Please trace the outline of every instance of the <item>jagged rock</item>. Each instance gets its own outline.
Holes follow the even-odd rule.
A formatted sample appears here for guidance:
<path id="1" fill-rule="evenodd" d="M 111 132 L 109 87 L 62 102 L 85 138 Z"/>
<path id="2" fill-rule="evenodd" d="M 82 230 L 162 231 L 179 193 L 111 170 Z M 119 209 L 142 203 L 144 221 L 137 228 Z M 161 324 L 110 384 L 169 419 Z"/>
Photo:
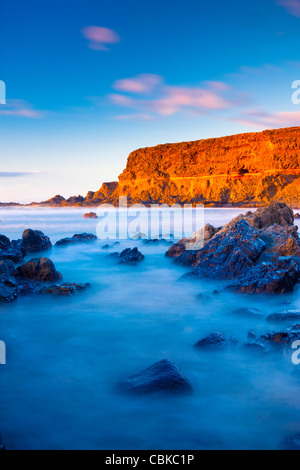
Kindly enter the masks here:
<path id="1" fill-rule="evenodd" d="M 192 386 L 179 367 L 169 360 L 163 360 L 154 364 L 148 368 L 138 373 L 131 376 L 127 379 L 119 383 L 120 391 L 138 394 L 145 394 L 157 392 L 180 393 L 192 392 Z"/>
<path id="2" fill-rule="evenodd" d="M 174 262 L 183 266 L 191 266 L 196 262 L 197 258 L 197 251 L 193 250 L 186 250 L 188 251 L 184 251 L 178 258 L 175 258 Z"/>
<path id="3" fill-rule="evenodd" d="M 42 232 L 38 230 L 37 230 L 28 229 L 23 232 L 22 239 L 22 245 L 26 251 L 26 253 L 34 253 L 44 251 L 51 249 L 52 245 L 52 244 L 49 238 Z"/>
<path id="4" fill-rule="evenodd" d="M 88 219 L 97 219 L 98 217 L 96 213 L 92 212 L 84 214 L 83 218 Z"/>
<path id="5" fill-rule="evenodd" d="M 123 251 L 120 255 L 120 259 L 119 263 L 124 264 L 135 264 L 143 260 L 144 260 L 144 256 L 136 247 L 132 249 L 128 248 L 124 250 Z"/>
<path id="6" fill-rule="evenodd" d="M 228 288 L 237 293 L 252 294 L 260 294 L 264 293 L 269 294 L 282 294 L 293 291 L 294 287 L 300 276 L 300 269 L 293 259 L 288 257 L 282 257 L 272 263 L 263 263 L 253 267 L 243 276 L 232 283 Z"/>
<path id="7" fill-rule="evenodd" d="M 246 345 L 255 348 L 266 351 L 270 351 L 276 349 L 281 349 L 286 347 L 290 347 L 294 341 L 300 340 L 300 325 L 295 325 L 290 327 L 283 330 L 269 332 L 265 334 L 258 337 L 253 338 L 251 342 Z"/>
<path id="8" fill-rule="evenodd" d="M 265 244 L 265 248 L 260 261 L 268 261 L 273 260 L 281 256 L 295 256 L 300 257 L 300 249 L 299 238 L 297 232 L 297 227 L 293 226 L 284 226 L 274 225 L 272 226 L 260 231 L 261 237 Z"/>
<path id="9" fill-rule="evenodd" d="M 52 282 L 61 279 L 62 275 L 56 271 L 55 267 L 52 261 L 48 258 L 36 258 L 29 261 L 16 269 L 16 277 L 22 280 L 48 282 Z"/>
<path id="10" fill-rule="evenodd" d="M 16 299 L 17 297 L 17 289 L 16 282 L 15 278 L 6 274 L 2 274 L 1 276 L 0 274 L 0 302 L 10 302 Z"/>
<path id="11" fill-rule="evenodd" d="M 286 310 L 286 311 L 275 313 L 270 314 L 267 318 L 267 321 L 274 322 L 281 322 L 295 320 L 300 320 L 300 311 L 298 310 Z"/>
<path id="12" fill-rule="evenodd" d="M 259 208 L 256 212 L 252 213 L 251 212 L 247 213 L 245 217 L 247 221 L 257 229 L 267 228 L 273 225 L 288 226 L 293 225 L 294 221 L 294 214 L 292 210 L 284 203 L 275 202 L 267 207 L 263 208 Z"/>
<path id="13" fill-rule="evenodd" d="M 25 251 L 22 246 L 20 241 L 10 241 L 6 236 L 2 235 L 0 235 L 0 260 L 10 260 L 15 263 L 21 262 L 23 259 L 25 255 Z"/>
<path id="14" fill-rule="evenodd" d="M 180 263 L 182 259 L 182 264 L 187 264 L 186 261 L 185 251 L 196 251 L 200 249 L 207 244 L 220 229 L 221 228 L 216 228 L 209 224 L 206 224 L 203 229 L 202 229 L 197 232 L 195 232 L 193 238 L 184 238 L 180 240 L 169 248 L 166 254 L 166 256 L 173 258 L 180 258 L 178 261 Z M 183 255 L 182 257 L 179 255 Z"/>
<path id="15" fill-rule="evenodd" d="M 5 260 L 0 261 L 0 277 L 2 274 L 6 274 L 10 276 L 14 276 L 15 274 L 15 269 L 14 265 L 12 261 L 7 259 Z"/>
<path id="16" fill-rule="evenodd" d="M 195 344 L 195 347 L 199 348 L 218 347 L 225 345 L 226 341 L 224 335 L 218 332 L 215 332 L 202 339 Z"/>
<path id="17" fill-rule="evenodd" d="M 87 233 L 84 233 L 80 234 L 76 234 L 72 237 L 68 237 L 60 240 L 56 242 L 55 246 L 65 246 L 67 245 L 80 243 L 84 242 L 84 243 L 93 241 L 97 240 L 97 236 Z"/>
<path id="18" fill-rule="evenodd" d="M 62 284 L 58 284 L 45 287 L 45 286 L 40 289 L 38 293 L 43 294 L 47 294 L 55 296 L 71 296 L 75 295 L 80 292 L 86 290 L 91 285 L 88 283 L 83 284 L 69 283 L 64 283 Z"/>

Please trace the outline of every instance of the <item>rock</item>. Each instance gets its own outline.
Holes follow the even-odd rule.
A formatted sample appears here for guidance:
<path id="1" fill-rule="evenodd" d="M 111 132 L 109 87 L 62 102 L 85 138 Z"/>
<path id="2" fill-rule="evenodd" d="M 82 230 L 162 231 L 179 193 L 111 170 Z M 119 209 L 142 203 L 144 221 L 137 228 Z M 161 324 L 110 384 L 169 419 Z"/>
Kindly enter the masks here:
<path id="1" fill-rule="evenodd" d="M 138 233 L 131 238 L 134 240 L 147 240 L 148 238 L 149 237 L 145 234 L 140 232 Z"/>
<path id="2" fill-rule="evenodd" d="M 285 203 L 275 202 L 264 208 L 260 208 L 254 213 L 249 212 L 245 217 L 247 221 L 257 229 L 267 228 L 274 225 L 286 226 L 293 225 L 294 221 L 294 213 Z"/>
<path id="3" fill-rule="evenodd" d="M 80 243 L 84 243 L 93 241 L 97 240 L 97 236 L 94 235 L 89 233 L 84 233 L 80 234 L 76 234 L 72 236 L 74 237 L 68 237 L 60 240 L 56 242 L 55 246 L 63 246 Z"/>
<path id="4" fill-rule="evenodd" d="M 180 256 L 180 255 L 186 251 L 186 243 L 190 243 L 190 239 L 186 238 L 178 241 L 178 242 L 171 246 L 170 247 L 166 253 L 166 256 L 171 258 L 175 258 Z"/>
<path id="5" fill-rule="evenodd" d="M 294 216 L 295 219 L 300 219 L 300 214 L 298 213 L 297 212 Z"/>
<path id="6" fill-rule="evenodd" d="M 182 263 L 183 265 L 187 265 L 187 257 L 186 252 L 195 252 L 199 250 L 206 245 L 209 240 L 221 229 L 214 228 L 211 224 L 206 224 L 203 229 L 202 229 L 197 232 L 195 232 L 193 238 L 184 238 L 180 240 L 169 248 L 166 254 L 166 256 L 173 258 L 178 258 L 178 263 Z M 193 265 L 194 261 L 189 264 Z M 189 259 L 192 261 L 192 258 Z"/>
<path id="7" fill-rule="evenodd" d="M 97 219 L 98 217 L 96 213 L 92 212 L 84 214 L 83 218 L 88 219 Z"/>
<path id="8" fill-rule="evenodd" d="M 52 245 L 52 244 L 49 238 L 42 232 L 38 230 L 34 230 L 28 229 L 23 232 L 22 239 L 22 245 L 26 251 L 26 253 L 34 253 L 44 251 L 51 249 Z"/>
<path id="9" fill-rule="evenodd" d="M 2 274 L 1 276 L 0 274 L 0 302 L 10 302 L 16 299 L 17 297 L 17 289 L 16 282 L 15 278 L 6 274 Z"/>
<path id="10" fill-rule="evenodd" d="M 132 249 L 128 248 L 123 251 L 120 255 L 119 257 L 120 259 L 119 263 L 124 264 L 135 264 L 143 260 L 144 260 L 144 256 L 136 247 Z"/>
<path id="11" fill-rule="evenodd" d="M 262 315 L 261 311 L 255 308 L 250 308 L 244 307 L 246 308 L 240 308 L 233 311 L 233 313 L 238 315 L 241 316 L 245 316 L 256 317 Z"/>
<path id="12" fill-rule="evenodd" d="M 192 386 L 178 366 L 168 360 L 163 360 L 154 364 L 148 368 L 138 373 L 131 376 L 119 384 L 120 390 L 131 393 L 138 394 L 145 394 L 157 392 L 165 392 L 174 394 L 190 392 L 192 391 Z"/>
<path id="13" fill-rule="evenodd" d="M 275 260 L 280 256 L 293 256 L 300 257 L 300 249 L 299 238 L 297 232 L 297 227 L 293 226 L 286 227 L 282 227 L 278 225 L 274 225 L 262 231 L 261 232 L 261 238 L 265 244 L 265 248 L 263 253 L 259 261 L 271 261 Z"/>
<path id="14" fill-rule="evenodd" d="M 258 337 L 254 337 L 251 342 L 245 345 L 247 347 L 255 348 L 255 349 L 267 352 L 277 350 L 275 349 L 290 348 L 293 342 L 300 340 L 300 325 L 295 325 L 290 327 L 283 330 L 269 332 L 265 334 Z"/>
<path id="15" fill-rule="evenodd" d="M 298 310 L 288 310 L 281 312 L 277 313 L 273 313 L 271 314 L 267 317 L 267 321 L 274 322 L 278 322 L 292 320 L 300 320 L 300 311 Z"/>
<path id="16" fill-rule="evenodd" d="M 253 267 L 246 272 L 244 276 L 242 276 L 227 287 L 237 293 L 250 294 L 282 294 L 293 291 L 294 287 L 300 276 L 300 268 L 291 257 L 280 257 L 275 263 L 263 263 Z"/>
<path id="17" fill-rule="evenodd" d="M 197 251 L 189 250 L 185 251 L 179 256 L 180 257 L 175 258 L 174 263 L 179 264 L 183 266 L 191 266 L 196 262 L 197 256 Z"/>
<path id="18" fill-rule="evenodd" d="M 16 277 L 21 280 L 24 279 L 30 281 L 52 282 L 61 279 L 62 275 L 56 271 L 55 267 L 52 261 L 48 258 L 36 258 L 29 261 L 16 269 Z"/>
<path id="19" fill-rule="evenodd" d="M 10 260 L 15 263 L 21 262 L 23 259 L 25 255 L 25 251 L 22 246 L 20 241 L 10 241 L 6 236 L 2 235 L 0 235 L 0 260 Z"/>
<path id="20" fill-rule="evenodd" d="M 195 347 L 199 348 L 203 348 L 216 347 L 224 346 L 226 342 L 225 338 L 221 333 L 217 332 L 213 333 L 202 339 L 195 344 Z"/>
<path id="21" fill-rule="evenodd" d="M 13 262 L 9 260 L 3 260 L 1 261 L 0 262 L 0 277 L 2 274 L 6 274 L 10 276 L 14 276 L 15 274 L 15 268 Z"/>
<path id="22" fill-rule="evenodd" d="M 71 296 L 75 295 L 80 292 L 86 290 L 91 285 L 88 283 L 83 284 L 69 283 L 64 283 L 62 284 L 58 284 L 45 287 L 45 286 L 40 289 L 38 293 L 42 294 L 46 294 L 56 296 Z"/>

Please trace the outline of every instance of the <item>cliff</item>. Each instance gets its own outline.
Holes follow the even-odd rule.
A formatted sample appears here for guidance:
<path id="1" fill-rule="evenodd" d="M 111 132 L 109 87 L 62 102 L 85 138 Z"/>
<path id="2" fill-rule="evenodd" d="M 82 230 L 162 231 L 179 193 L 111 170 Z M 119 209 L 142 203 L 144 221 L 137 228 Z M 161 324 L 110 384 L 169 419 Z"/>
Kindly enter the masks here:
<path id="1" fill-rule="evenodd" d="M 284 202 L 292 206 L 300 206 L 300 127 L 274 130 L 269 130 L 259 133 L 249 133 L 219 138 L 163 145 L 136 150 L 129 155 L 126 168 L 120 176 L 118 182 L 104 183 L 98 192 L 89 192 L 85 198 L 78 196 L 66 200 L 59 195 L 43 204 L 51 205 L 96 205 L 102 203 L 118 204 L 119 195 L 127 195 L 129 203 L 142 203 L 146 204 L 159 203 L 204 203 L 208 205 L 235 205 L 265 205 L 275 201 Z"/>

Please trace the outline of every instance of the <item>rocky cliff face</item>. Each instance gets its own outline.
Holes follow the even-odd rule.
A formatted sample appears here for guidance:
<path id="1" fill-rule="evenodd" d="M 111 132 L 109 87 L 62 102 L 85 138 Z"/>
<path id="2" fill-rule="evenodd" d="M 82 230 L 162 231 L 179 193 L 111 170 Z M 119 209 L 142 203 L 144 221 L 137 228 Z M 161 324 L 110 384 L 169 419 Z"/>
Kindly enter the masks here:
<path id="1" fill-rule="evenodd" d="M 118 182 L 104 183 L 98 192 L 89 192 L 84 200 L 74 198 L 58 203 L 62 205 L 93 205 L 106 202 L 116 204 L 120 195 L 127 195 L 129 203 L 142 203 L 146 204 L 159 203 L 204 203 L 208 205 L 265 205 L 275 201 L 285 202 L 293 206 L 299 206 L 300 200 L 300 127 L 275 130 L 269 130 L 259 133 L 249 133 L 220 138 L 164 145 L 136 150 L 129 155 L 126 168 L 120 176 Z"/>

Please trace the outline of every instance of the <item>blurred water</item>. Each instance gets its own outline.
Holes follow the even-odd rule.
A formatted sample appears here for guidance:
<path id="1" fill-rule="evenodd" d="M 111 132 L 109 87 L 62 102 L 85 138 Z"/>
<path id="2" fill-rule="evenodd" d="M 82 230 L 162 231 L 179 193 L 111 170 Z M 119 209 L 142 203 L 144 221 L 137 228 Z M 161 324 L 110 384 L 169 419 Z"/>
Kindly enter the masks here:
<path id="1" fill-rule="evenodd" d="M 262 333 L 272 327 L 265 319 L 268 314 L 285 308 L 279 302 L 292 301 L 290 308 L 300 308 L 299 292 L 283 297 L 245 297 L 222 291 L 224 284 L 220 282 L 198 281 L 178 282 L 186 269 L 175 265 L 165 255 L 168 244 L 147 245 L 140 241 L 122 241 L 120 245 L 104 250 L 104 240 L 91 244 L 52 249 L 48 254 L 68 282 L 91 282 L 91 289 L 73 298 L 24 297 L 11 304 L 0 304 L 0 338 L 7 344 L 7 366 L 0 366 L 1 393 L 0 400 L 0 431 L 8 448 L 17 449 L 275 449 L 287 434 L 300 430 L 300 369 L 292 365 L 290 355 L 260 356 L 246 352 L 241 346 L 251 329 Z M 82 219 L 85 209 L 22 209 L 0 209 L 0 233 L 12 238 L 19 238 L 25 228 L 41 229 L 55 242 L 63 237 L 83 232 L 96 233 L 97 221 Z M 179 397 L 160 396 L 136 397 L 124 396 L 116 392 L 116 381 L 167 357 L 180 366 L 193 385 L 194 395 Z M 224 350 L 198 351 L 193 346 L 197 340 L 214 331 L 220 331 L 227 337 L 236 336 L 241 344 Z M 145 256 L 145 261 L 136 267 L 119 265 L 107 254 L 137 245 Z M 206 209 L 204 221 L 220 226 L 242 211 L 235 209 Z M 263 313 L 257 317 L 238 316 L 232 311 L 243 306 L 259 308 Z M 207 300 L 199 300 L 198 293 L 209 295 Z M 220 295 L 211 295 L 214 289 L 219 289 Z"/>

